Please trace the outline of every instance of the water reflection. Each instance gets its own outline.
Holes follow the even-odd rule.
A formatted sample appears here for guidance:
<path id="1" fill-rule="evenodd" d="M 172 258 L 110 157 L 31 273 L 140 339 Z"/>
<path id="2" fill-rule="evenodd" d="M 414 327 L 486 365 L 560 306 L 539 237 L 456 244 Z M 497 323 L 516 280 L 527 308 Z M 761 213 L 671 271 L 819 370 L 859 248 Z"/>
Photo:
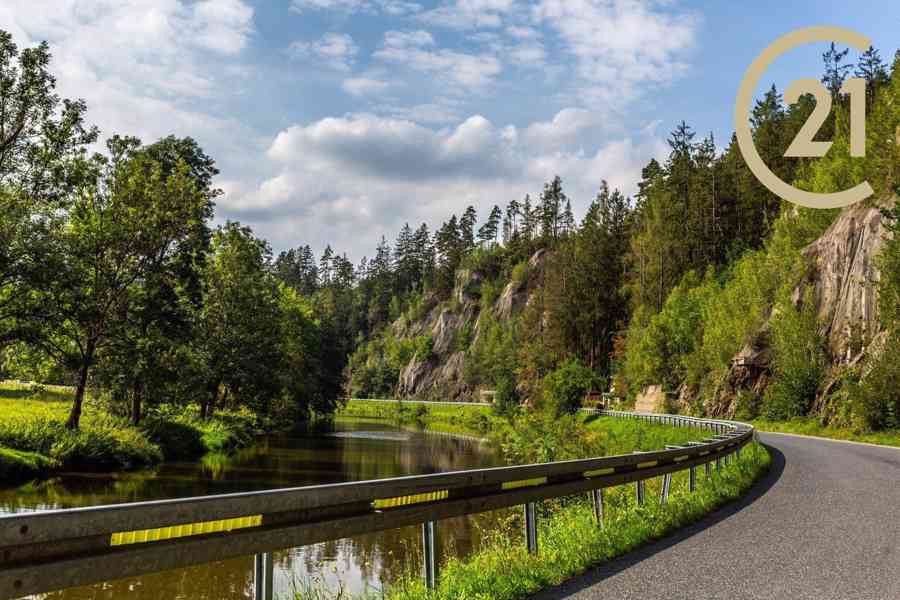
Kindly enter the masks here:
<path id="1" fill-rule="evenodd" d="M 211 454 L 198 461 L 166 463 L 154 471 L 114 475 L 71 473 L 11 490 L 0 490 L 0 512 L 6 513 L 257 490 L 279 487 L 332 483 L 500 465 L 499 458 L 478 442 L 400 430 L 384 423 L 339 420 L 329 430 L 308 434 L 269 436 L 255 446 L 231 456 Z M 332 590 L 341 584 L 349 593 L 378 588 L 399 576 L 419 551 L 419 528 L 409 527 L 283 551 L 276 554 L 276 593 L 284 596 L 302 582 L 312 579 L 327 583 Z M 59 600 L 153 600 L 165 599 L 232 600 L 252 597 L 252 561 L 249 557 L 46 594 L 39 598 Z M 496 516 L 489 514 L 441 521 L 440 539 L 443 555 L 468 553 L 479 544 L 482 529 L 491 527 Z"/>

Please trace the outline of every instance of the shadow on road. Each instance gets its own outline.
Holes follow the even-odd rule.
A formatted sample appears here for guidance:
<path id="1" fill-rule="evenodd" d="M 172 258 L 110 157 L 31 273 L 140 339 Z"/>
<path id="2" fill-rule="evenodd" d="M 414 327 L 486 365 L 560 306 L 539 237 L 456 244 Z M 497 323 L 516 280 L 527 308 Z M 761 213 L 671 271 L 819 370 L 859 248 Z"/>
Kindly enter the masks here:
<path id="1" fill-rule="evenodd" d="M 542 591 L 532 596 L 532 600 L 557 600 L 578 592 L 597 584 L 611 576 L 637 565 L 645 559 L 657 553 L 683 541 L 719 522 L 730 517 L 748 506 L 767 493 L 781 477 L 785 467 L 785 458 L 781 451 L 764 443 L 771 456 L 771 464 L 768 473 L 754 485 L 748 493 L 738 500 L 722 507 L 695 523 L 687 526 L 662 539 L 648 544 L 627 554 L 606 563 L 601 564 L 583 574 L 554 587 Z"/>

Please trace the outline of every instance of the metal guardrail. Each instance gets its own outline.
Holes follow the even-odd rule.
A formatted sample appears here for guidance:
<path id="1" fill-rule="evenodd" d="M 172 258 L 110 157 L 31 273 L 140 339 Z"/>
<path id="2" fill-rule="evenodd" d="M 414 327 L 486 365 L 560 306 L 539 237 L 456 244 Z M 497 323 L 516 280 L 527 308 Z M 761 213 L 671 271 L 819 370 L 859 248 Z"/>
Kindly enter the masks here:
<path id="1" fill-rule="evenodd" d="M 520 505 L 524 505 L 527 547 L 532 553 L 538 550 L 535 502 L 584 492 L 591 493 L 597 518 L 602 520 L 604 488 L 635 482 L 638 501 L 643 502 L 645 480 L 663 477 L 660 501 L 666 501 L 673 472 L 690 469 L 690 491 L 697 487 L 696 467 L 705 465 L 707 474 L 754 439 L 754 428 L 742 423 L 678 416 L 594 410 L 603 415 L 709 430 L 716 435 L 686 446 L 669 446 L 663 450 L 606 457 L 274 490 L 18 514 L 0 517 L 0 600 L 251 555 L 256 555 L 256 599 L 272 599 L 272 551 L 411 525 L 422 525 L 425 562 L 424 575 L 429 588 L 437 583 L 437 520 Z"/>

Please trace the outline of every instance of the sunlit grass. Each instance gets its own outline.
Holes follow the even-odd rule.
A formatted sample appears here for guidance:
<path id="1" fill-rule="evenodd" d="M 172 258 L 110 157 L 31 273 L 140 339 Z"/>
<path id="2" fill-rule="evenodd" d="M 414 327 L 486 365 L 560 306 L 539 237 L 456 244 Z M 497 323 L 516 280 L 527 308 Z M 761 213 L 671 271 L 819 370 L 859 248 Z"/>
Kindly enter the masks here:
<path id="1" fill-rule="evenodd" d="M 900 447 L 900 430 L 886 430 L 874 432 L 844 428 L 839 428 L 822 425 L 816 418 L 796 418 L 789 421 L 772 421 L 757 419 L 752 422 L 760 431 L 766 431 L 814 436 L 847 441 L 852 441 Z"/>
<path id="2" fill-rule="evenodd" d="M 79 430 L 70 432 L 65 426 L 73 396 L 72 389 L 59 386 L 40 386 L 7 381 L 0 383 L 0 450 L 6 450 L 0 457 L 0 473 L 8 473 L 9 477 L 0 478 L 0 485 L 13 483 L 42 475 L 52 470 L 75 471 L 125 471 L 156 465 L 164 459 L 197 457 L 208 452 L 228 452 L 251 443 L 254 438 L 255 420 L 249 412 L 222 412 L 209 420 L 201 420 L 195 407 L 157 407 L 149 411 L 140 427 L 135 427 L 128 419 L 110 414 L 101 402 L 87 398 Z"/>

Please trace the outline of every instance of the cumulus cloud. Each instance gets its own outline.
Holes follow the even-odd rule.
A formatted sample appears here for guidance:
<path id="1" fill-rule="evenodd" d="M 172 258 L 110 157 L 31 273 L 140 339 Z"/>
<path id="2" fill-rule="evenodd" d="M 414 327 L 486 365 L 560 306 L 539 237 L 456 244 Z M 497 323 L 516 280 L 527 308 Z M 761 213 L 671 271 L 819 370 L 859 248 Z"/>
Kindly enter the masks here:
<path id="1" fill-rule="evenodd" d="M 339 11 L 347 13 L 365 12 L 370 13 L 384 12 L 389 15 L 398 16 L 416 13 L 422 10 L 422 6 L 418 3 L 405 0 L 291 0 L 289 8 L 292 12 L 301 13 L 313 11 Z"/>
<path id="2" fill-rule="evenodd" d="M 308 60 L 317 65 L 343 71 L 349 71 L 359 49 L 351 36 L 347 34 L 328 32 L 316 41 L 294 41 L 288 50 L 293 58 Z"/>
<path id="3" fill-rule="evenodd" d="M 318 120 L 307 125 L 294 125 L 277 134 L 267 153 L 279 172 L 253 189 L 230 194 L 222 202 L 230 211 L 266 220 L 277 244 L 296 244 L 301 239 L 318 247 L 334 242 L 357 258 L 372 249 L 382 234 L 392 236 L 403 222 L 425 221 L 433 225 L 473 203 L 484 216 L 492 205 L 539 192 L 543 183 L 557 174 L 563 176 L 567 192 L 580 210 L 584 210 L 603 178 L 631 194 L 648 158 L 665 156 L 665 143 L 650 131 L 589 147 L 579 135 L 582 129 L 597 125 L 591 115 L 579 109 L 565 109 L 549 121 L 536 123 L 521 129 L 511 126 L 499 126 L 477 114 L 450 128 L 434 129 L 407 120 L 366 114 Z"/>
<path id="4" fill-rule="evenodd" d="M 253 8 L 243 0 L 169 0 L 162 2 L 147 0 L 82 0 L 78 2 L 34 2 L 30 0 L 5 0 L 0 6 L 0 23 L 12 32 L 17 43 L 24 47 L 46 39 L 50 43 L 54 57 L 52 65 L 62 96 L 84 98 L 89 104 L 89 121 L 100 126 L 104 134 L 126 133 L 150 140 L 172 133 L 193 136 L 206 146 L 214 145 L 220 154 L 244 152 L 259 139 L 239 121 L 212 114 L 205 105 L 223 89 L 238 90 L 244 81 L 237 57 L 253 37 Z"/>
<path id="5" fill-rule="evenodd" d="M 372 55 L 377 59 L 402 66 L 443 79 L 463 89 L 457 91 L 482 89 L 492 83 L 502 70 L 502 63 L 493 55 L 468 53 L 437 47 L 434 38 L 428 31 L 417 30 L 415 31 L 389 31 L 385 33 L 382 46 Z"/>
<path id="6" fill-rule="evenodd" d="M 345 79 L 342 83 L 342 89 L 351 95 L 360 97 L 381 94 L 391 87 L 390 83 L 382 80 L 368 77 L 356 77 Z"/>
<path id="7" fill-rule="evenodd" d="M 514 9 L 515 0 L 454 0 L 443 4 L 434 9 L 422 13 L 419 18 L 428 24 L 456 29 L 495 28 L 502 24 L 504 16 Z"/>
<path id="8" fill-rule="evenodd" d="M 682 54 L 693 46 L 699 18 L 694 14 L 661 10 L 661 3 L 624 0 L 540 0 L 532 9 L 534 20 L 553 29 L 577 61 L 577 74 L 586 86 L 587 95 L 597 103 L 626 102 L 632 99 L 641 87 L 671 81 L 686 69 Z"/>

